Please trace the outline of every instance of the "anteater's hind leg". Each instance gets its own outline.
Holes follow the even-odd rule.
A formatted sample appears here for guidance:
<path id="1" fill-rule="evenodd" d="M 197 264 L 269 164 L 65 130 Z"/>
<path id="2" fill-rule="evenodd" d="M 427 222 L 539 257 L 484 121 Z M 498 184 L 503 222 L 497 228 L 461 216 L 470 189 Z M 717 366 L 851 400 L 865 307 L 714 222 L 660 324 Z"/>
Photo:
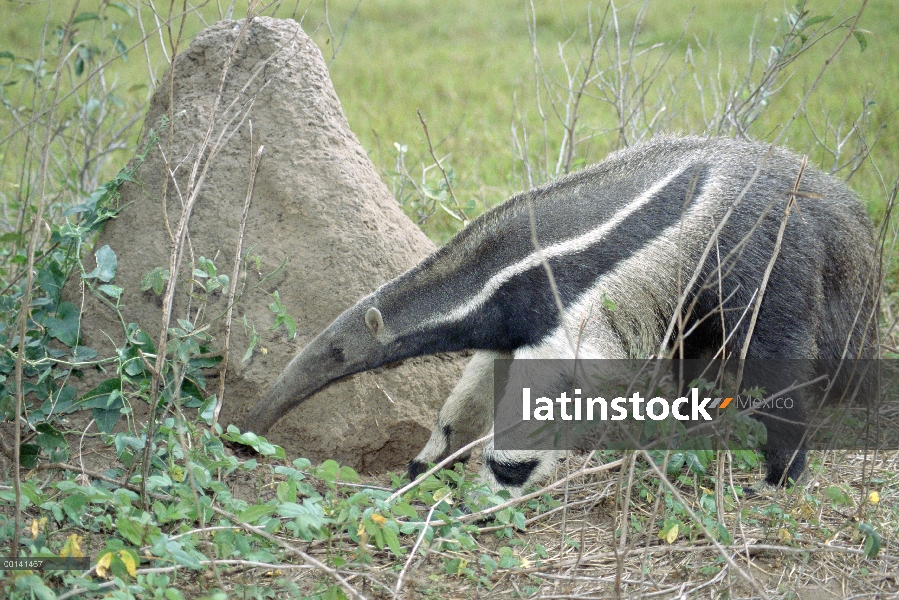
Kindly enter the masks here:
<path id="1" fill-rule="evenodd" d="M 416 458 L 410 461 L 406 471 L 412 480 L 426 470 L 429 463 L 436 463 L 490 431 L 494 412 L 493 404 L 494 382 L 493 376 L 494 360 L 512 357 L 508 354 L 486 351 L 478 351 L 472 358 L 464 370 L 460 380 L 452 391 L 439 413 L 436 425 L 428 442 Z M 471 456 L 469 451 L 458 459 L 464 462 Z"/>

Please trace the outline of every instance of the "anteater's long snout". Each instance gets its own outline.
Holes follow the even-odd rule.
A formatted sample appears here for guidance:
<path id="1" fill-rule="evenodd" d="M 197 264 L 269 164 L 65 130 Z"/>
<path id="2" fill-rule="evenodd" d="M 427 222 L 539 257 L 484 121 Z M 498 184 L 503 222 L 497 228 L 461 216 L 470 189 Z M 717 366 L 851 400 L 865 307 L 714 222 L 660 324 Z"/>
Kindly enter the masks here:
<path id="1" fill-rule="evenodd" d="M 264 435 L 277 421 L 312 395 L 332 383 L 349 375 L 374 368 L 383 364 L 388 354 L 376 335 L 383 327 L 380 311 L 369 306 L 370 301 L 364 300 L 340 316 L 323 332 L 294 357 L 275 382 L 263 395 L 244 419 L 242 429 Z"/>
<path id="2" fill-rule="evenodd" d="M 296 356 L 273 384 L 252 408 L 243 421 L 242 430 L 264 435 L 282 417 L 333 380 L 329 375 L 310 367 L 308 357 L 304 356 L 305 351 Z"/>

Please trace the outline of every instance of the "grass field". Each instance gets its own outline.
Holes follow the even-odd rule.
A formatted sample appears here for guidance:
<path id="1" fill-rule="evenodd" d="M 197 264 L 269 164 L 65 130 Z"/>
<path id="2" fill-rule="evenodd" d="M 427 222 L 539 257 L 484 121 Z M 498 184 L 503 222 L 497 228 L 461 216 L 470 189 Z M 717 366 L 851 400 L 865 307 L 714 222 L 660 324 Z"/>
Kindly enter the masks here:
<path id="1" fill-rule="evenodd" d="M 459 177 L 462 196 L 490 205 L 523 188 L 512 149 L 511 126 L 521 117 L 535 137 L 540 130 L 535 105 L 533 60 L 523 2 L 459 3 L 387 2 L 361 5 L 347 31 L 347 37 L 332 65 L 332 78 L 351 125 L 379 167 L 389 170 L 396 159 L 395 141 L 410 146 L 409 164 L 430 163 L 416 111 L 421 108 L 441 156 L 447 156 Z M 875 163 L 888 179 L 899 155 L 899 139 L 890 119 L 899 104 L 899 32 L 893 24 L 894 7 L 888 2 L 870 3 L 861 21 L 869 43 L 864 53 L 854 40 L 828 69 L 808 111 L 812 124 L 821 131 L 826 114 L 831 120 L 842 111 L 852 114 L 860 112 L 864 98 L 873 98 L 872 128 L 888 127 L 875 154 Z M 725 88 L 732 73 L 744 72 L 754 27 L 763 50 L 776 42 L 776 35 L 784 20 L 784 6 L 772 2 L 761 17 L 758 2 L 728 2 L 726 11 L 714 2 L 693 3 L 676 1 L 650 4 L 639 40 L 642 45 L 677 44 L 668 64 L 671 73 L 679 71 L 689 51 L 698 66 L 720 73 Z M 537 8 L 536 37 L 544 67 L 561 82 L 557 44 L 572 39 L 564 54 L 569 62 L 588 49 L 587 20 L 600 21 L 600 9 L 586 2 L 541 2 Z M 801 95 L 812 82 L 837 40 L 836 35 L 800 58 L 796 70 L 750 132 L 756 138 L 771 139 L 792 114 Z M 583 153 L 588 161 L 598 161 L 617 142 L 613 133 L 603 134 L 611 107 L 592 101 L 584 112 L 584 128 L 594 127 L 601 134 Z M 875 205 L 883 202 L 884 188 L 872 168 L 858 175 L 857 190 Z M 800 152 L 808 150 L 812 141 L 807 122 L 797 121 L 785 135 L 783 142 Z M 678 132 L 705 133 L 695 106 L 687 104 L 672 125 Z M 816 2 L 807 4 L 813 15 L 840 14 L 840 2 Z M 320 27 L 315 38 L 328 57 L 328 36 Z M 558 145 L 560 126 L 550 115 L 551 140 Z M 639 3 L 624 13 L 632 24 Z M 321 23 L 319 14 L 309 14 L 306 24 Z M 695 88 L 684 85 L 683 94 L 695 98 Z M 700 64 L 702 48 L 706 48 L 708 64 Z M 377 62 L 356 58 L 377 55 Z"/>
<path id="2" fill-rule="evenodd" d="M 590 27 L 597 31 L 605 7 L 589 2 L 534 1 L 534 15 L 526 2 L 507 1 L 438 3 L 404 0 L 374 2 L 343 0 L 321 4 L 277 2 L 264 13 L 301 20 L 330 64 L 332 79 L 351 126 L 388 182 L 397 168 L 400 145 L 407 148 L 403 161 L 413 179 L 435 185 L 439 178 L 429 154 L 417 110 L 426 118 L 436 154 L 454 169 L 456 196 L 475 213 L 526 187 L 520 157 L 513 147 L 512 127 L 531 136 L 531 159 L 536 161 L 543 131 L 535 94 L 535 66 L 528 21 L 533 18 L 535 45 L 554 94 L 563 90 L 565 64 L 573 70 L 590 49 Z M 803 116 L 783 134 L 782 142 L 829 169 L 832 161 L 814 147 L 813 131 L 824 137 L 827 123 L 843 122 L 843 136 L 859 113 L 868 112 L 866 139 L 881 133 L 872 158 L 853 178 L 853 185 L 877 215 L 883 210 L 887 186 L 899 157 L 899 137 L 893 116 L 899 102 L 899 36 L 891 0 L 871 0 L 859 21 L 867 48 L 852 39 L 826 71 Z M 728 3 L 672 1 L 648 3 L 637 40 L 639 50 L 663 43 L 666 47 L 650 51 L 650 57 L 672 50 L 663 74 L 649 92 L 650 98 L 664 88 L 664 81 L 680 74 L 689 55 L 688 80 L 676 84 L 676 100 L 669 108 L 667 131 L 702 134 L 710 131 L 701 120 L 695 79 L 701 82 L 706 103 L 713 102 L 710 77 L 724 89 L 746 72 L 751 38 L 757 42 L 759 56 L 765 59 L 779 42 L 791 4 L 738 1 Z M 840 29 L 798 57 L 748 134 L 767 141 L 777 136 L 843 34 Z M 0 8 L 5 17 L 0 25 L 0 48 L 21 56 L 36 58 L 49 6 L 52 24 L 61 23 L 71 9 L 69 3 L 21 3 L 4 1 Z M 132 49 L 127 61 L 114 61 L 106 78 L 118 81 L 122 99 L 140 107 L 154 78 L 158 81 L 167 63 L 156 35 L 149 44 Z M 579 159 L 594 163 L 618 145 L 612 106 L 597 100 L 588 88 L 578 124 L 579 134 L 595 136 L 578 148 Z M 113 20 L 124 26 L 120 38 L 130 47 L 142 38 L 136 19 L 106 6 L 107 21 L 87 21 L 80 25 L 87 37 L 108 36 Z M 823 26 L 830 29 L 850 16 L 859 3 L 829 0 L 805 4 L 810 17 L 834 15 Z M 547 121 L 549 155 L 556 155 L 562 129 L 544 88 L 540 97 Z M 219 8 L 212 2 L 185 20 L 181 49 L 195 30 L 219 17 Z M 422 223 L 428 235 L 442 242 L 459 226 L 444 214 Z M 622 7 L 619 28 L 626 41 L 642 2 Z M 149 9 L 141 12 L 147 31 L 154 27 Z M 79 11 L 95 11 L 96 3 L 82 2 Z M 247 5 L 238 2 L 233 13 L 238 17 Z M 129 140 L 136 144 L 136 127 Z"/>

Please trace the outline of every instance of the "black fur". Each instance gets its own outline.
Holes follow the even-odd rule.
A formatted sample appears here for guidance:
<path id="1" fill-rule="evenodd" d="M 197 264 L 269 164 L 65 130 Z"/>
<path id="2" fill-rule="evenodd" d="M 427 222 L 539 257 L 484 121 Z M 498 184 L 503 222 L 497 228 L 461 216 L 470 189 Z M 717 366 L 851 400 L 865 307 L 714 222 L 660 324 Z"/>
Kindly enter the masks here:
<path id="1" fill-rule="evenodd" d="M 539 464 L 536 459 L 517 461 L 504 462 L 488 458 L 486 464 L 498 483 L 506 487 L 521 487 L 526 483 L 534 470 Z"/>

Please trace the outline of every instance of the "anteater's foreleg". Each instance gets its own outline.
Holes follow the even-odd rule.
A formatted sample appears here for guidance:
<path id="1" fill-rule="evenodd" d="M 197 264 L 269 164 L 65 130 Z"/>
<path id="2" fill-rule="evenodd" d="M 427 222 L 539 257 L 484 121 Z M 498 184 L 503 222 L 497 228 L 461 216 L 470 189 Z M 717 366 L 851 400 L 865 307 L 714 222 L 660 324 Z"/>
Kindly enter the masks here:
<path id="1" fill-rule="evenodd" d="M 511 355 L 487 351 L 478 351 L 472 358 L 464 370 L 460 379 L 440 411 L 429 441 L 416 458 L 409 462 L 407 472 L 412 480 L 427 469 L 429 463 L 436 463 L 490 431 L 494 412 L 493 406 L 494 382 L 493 377 L 494 359 L 511 358 Z M 458 461 L 465 462 L 472 452 L 468 451 Z"/>

